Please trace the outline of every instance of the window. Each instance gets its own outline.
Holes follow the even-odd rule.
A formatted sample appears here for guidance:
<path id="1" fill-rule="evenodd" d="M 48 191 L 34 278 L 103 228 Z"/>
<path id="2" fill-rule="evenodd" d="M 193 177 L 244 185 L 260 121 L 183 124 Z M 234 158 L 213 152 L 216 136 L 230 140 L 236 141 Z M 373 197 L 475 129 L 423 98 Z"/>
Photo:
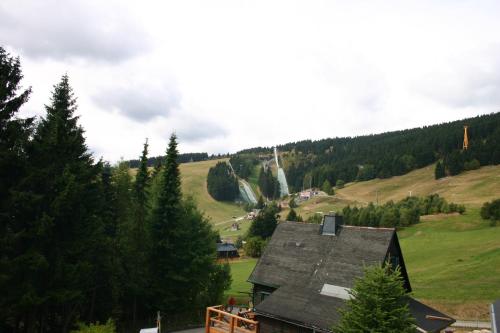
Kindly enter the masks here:
<path id="1" fill-rule="evenodd" d="M 259 292 L 260 296 L 259 301 L 259 303 L 265 300 L 265 298 L 266 298 L 271 294 L 268 292 L 261 292 L 263 291 Z"/>

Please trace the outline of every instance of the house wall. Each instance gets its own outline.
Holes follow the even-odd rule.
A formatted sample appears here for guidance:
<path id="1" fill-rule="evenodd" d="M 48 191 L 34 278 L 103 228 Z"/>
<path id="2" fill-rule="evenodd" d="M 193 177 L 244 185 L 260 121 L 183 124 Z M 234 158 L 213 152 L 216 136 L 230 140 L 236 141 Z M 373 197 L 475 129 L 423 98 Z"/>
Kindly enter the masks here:
<path id="1" fill-rule="evenodd" d="M 259 323 L 259 333 L 313 333 L 313 330 L 299 326 L 275 319 L 257 315 L 256 319 Z"/>

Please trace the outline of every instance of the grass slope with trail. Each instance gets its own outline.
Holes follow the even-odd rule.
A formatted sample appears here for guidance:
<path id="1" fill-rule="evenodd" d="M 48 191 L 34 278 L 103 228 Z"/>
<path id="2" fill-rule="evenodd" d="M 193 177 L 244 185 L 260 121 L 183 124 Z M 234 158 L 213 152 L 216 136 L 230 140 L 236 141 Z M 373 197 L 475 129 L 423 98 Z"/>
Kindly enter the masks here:
<path id="1" fill-rule="evenodd" d="M 182 180 L 182 190 L 184 195 L 190 195 L 194 197 L 199 207 L 211 220 L 213 224 L 224 225 L 219 223 L 225 222 L 231 224 L 231 220 L 233 216 L 242 216 L 246 214 L 242 207 L 237 205 L 238 204 L 217 201 L 210 196 L 207 189 L 207 180 L 208 170 L 219 162 L 222 161 L 226 161 L 226 159 L 219 160 L 213 160 L 181 164 L 180 169 Z"/>
<path id="2" fill-rule="evenodd" d="M 485 202 L 500 197 L 500 165 L 492 166 L 486 166 L 476 170 L 464 172 L 456 176 L 443 178 L 436 180 L 434 178 L 434 164 L 411 172 L 402 176 L 398 176 L 386 179 L 376 179 L 362 182 L 358 182 L 346 184 L 345 188 L 338 190 L 336 196 L 340 199 L 351 201 L 356 201 L 360 203 L 376 202 L 378 196 L 379 202 L 385 202 L 390 200 L 397 201 L 403 199 L 410 194 L 414 196 L 425 196 L 433 193 L 437 193 L 448 201 L 475 207 L 479 207 Z"/>

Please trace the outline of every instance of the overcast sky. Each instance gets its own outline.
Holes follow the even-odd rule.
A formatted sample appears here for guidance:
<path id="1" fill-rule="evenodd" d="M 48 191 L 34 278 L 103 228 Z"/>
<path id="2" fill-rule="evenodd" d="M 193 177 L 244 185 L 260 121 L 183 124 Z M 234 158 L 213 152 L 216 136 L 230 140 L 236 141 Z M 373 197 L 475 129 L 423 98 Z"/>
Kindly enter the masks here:
<path id="1" fill-rule="evenodd" d="M 454 120 L 500 110 L 500 1 L 374 1 L 298 1 L 214 0 L 144 1 L 101 1 L 1 0 L 0 5 L 0 42 L 10 53 L 20 56 L 25 77 L 22 85 L 33 87 L 33 94 L 22 115 L 44 115 L 44 104 L 48 104 L 52 86 L 67 72 L 78 99 L 80 121 L 85 129 L 88 146 L 97 158 L 113 161 L 139 157 L 145 137 L 149 138 L 151 155 L 163 154 L 170 134 L 175 131 L 179 137 L 181 152 L 223 153 L 258 146 L 267 146 L 305 139 L 360 135 L 414 127 Z"/>

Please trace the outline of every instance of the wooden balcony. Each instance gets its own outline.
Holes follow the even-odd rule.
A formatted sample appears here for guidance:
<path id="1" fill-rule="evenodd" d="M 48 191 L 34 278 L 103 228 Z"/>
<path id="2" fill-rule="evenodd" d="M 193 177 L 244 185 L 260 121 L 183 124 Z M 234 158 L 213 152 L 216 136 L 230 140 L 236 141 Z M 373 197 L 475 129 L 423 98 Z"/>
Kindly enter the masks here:
<path id="1" fill-rule="evenodd" d="M 225 311 L 222 305 L 217 306 L 209 307 L 208 306 L 206 314 L 206 320 L 205 333 L 258 333 L 258 322 L 251 319 L 236 315 L 230 313 Z M 249 313 L 245 313 L 244 316 L 250 316 Z"/>

